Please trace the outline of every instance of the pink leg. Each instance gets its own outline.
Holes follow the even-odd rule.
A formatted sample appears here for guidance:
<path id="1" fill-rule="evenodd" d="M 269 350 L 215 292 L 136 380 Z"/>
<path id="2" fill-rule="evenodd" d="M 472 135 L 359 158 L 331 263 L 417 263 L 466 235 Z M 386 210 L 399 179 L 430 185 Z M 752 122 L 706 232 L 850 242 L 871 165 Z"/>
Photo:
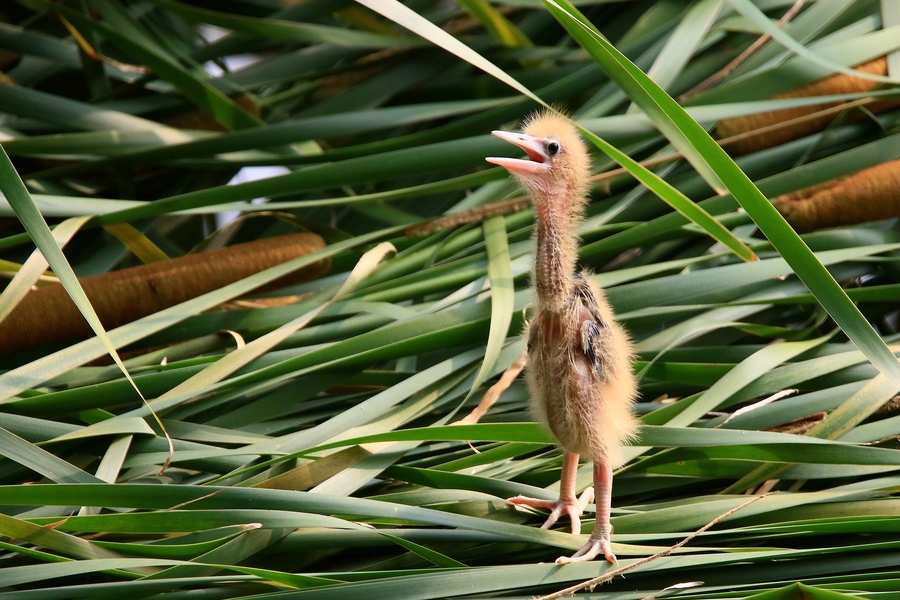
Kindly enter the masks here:
<path id="1" fill-rule="evenodd" d="M 520 496 L 509 498 L 509 503 L 547 509 L 552 511 L 541 528 L 550 529 L 564 512 L 571 518 L 572 533 L 576 535 L 580 534 L 580 515 L 588 503 L 593 500 L 593 488 L 586 489 L 580 497 L 576 497 L 576 480 L 579 455 L 565 451 L 563 457 L 563 461 L 560 485 L 560 496 L 558 500 L 546 500 Z"/>
<path id="2" fill-rule="evenodd" d="M 593 531 L 587 543 L 571 557 L 561 557 L 557 559 L 556 564 L 567 564 L 573 562 L 583 562 L 592 560 L 601 553 L 610 563 L 618 563 L 611 549 L 610 540 L 612 529 L 610 521 L 612 482 L 612 470 L 609 464 L 595 462 L 593 475 L 596 494 L 596 519 Z"/>

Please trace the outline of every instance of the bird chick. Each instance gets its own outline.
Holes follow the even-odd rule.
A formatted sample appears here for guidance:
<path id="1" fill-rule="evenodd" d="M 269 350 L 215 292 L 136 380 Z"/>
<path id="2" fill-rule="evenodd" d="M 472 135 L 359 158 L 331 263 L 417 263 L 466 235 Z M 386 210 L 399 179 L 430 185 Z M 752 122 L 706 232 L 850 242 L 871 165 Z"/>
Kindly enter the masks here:
<path id="1" fill-rule="evenodd" d="M 521 134 L 495 130 L 493 134 L 525 151 L 528 160 L 490 157 L 485 160 L 506 168 L 528 192 L 536 211 L 536 225 L 533 282 L 536 294 L 532 318 L 524 333 L 528 350 L 527 378 L 535 416 L 556 436 L 564 450 L 559 500 L 550 501 L 519 496 L 511 499 L 511 503 L 549 509 L 551 513 L 542 528 L 550 528 L 564 512 L 570 516 L 573 534 L 580 534 L 580 514 L 596 494 L 596 522 L 588 542 L 571 557 L 560 557 L 556 563 L 589 561 L 601 553 L 609 562 L 617 562 L 610 546 L 610 514 L 613 465 L 621 461 L 621 448 L 633 435 L 638 424 L 630 407 L 636 395 L 636 384 L 631 367 L 632 349 L 628 336 L 618 324 L 602 291 L 593 283 L 589 273 L 576 271 L 578 241 L 576 229 L 582 220 L 589 187 L 590 159 L 586 146 L 571 121 L 555 112 L 542 112 L 527 120 Z M 575 489 L 579 455 L 592 462 L 594 486 L 577 498 Z"/>

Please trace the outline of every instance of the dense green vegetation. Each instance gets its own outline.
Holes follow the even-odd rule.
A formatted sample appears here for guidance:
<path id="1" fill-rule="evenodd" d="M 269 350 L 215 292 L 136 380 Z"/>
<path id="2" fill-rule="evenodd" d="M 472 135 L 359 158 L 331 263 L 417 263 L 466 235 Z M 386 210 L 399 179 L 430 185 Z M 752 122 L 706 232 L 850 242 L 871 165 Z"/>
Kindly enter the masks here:
<path id="1" fill-rule="evenodd" d="M 623 567 L 661 551 L 760 492 L 773 491 L 674 551 L 596 589 L 589 596 L 643 599 L 677 583 L 703 582 L 676 592 L 684 598 L 895 596 L 900 589 L 900 447 L 898 327 L 900 293 L 900 226 L 897 219 L 822 229 L 798 237 L 767 200 L 900 157 L 900 108 L 831 110 L 826 129 L 731 159 L 707 134 L 720 119 L 799 106 L 828 107 L 820 97 L 769 99 L 774 95 L 887 54 L 890 67 L 875 89 L 829 99 L 852 102 L 900 96 L 900 15 L 875 0 L 815 0 L 798 7 L 785 0 L 578 2 L 395 0 L 196 0 L 20 0 L 0 5 L 0 142 L 9 160 L 0 155 L 0 255 L 5 273 L 20 272 L 0 298 L 0 316 L 8 313 L 48 266 L 30 257 L 37 243 L 62 283 L 139 264 L 138 257 L 175 255 L 307 229 L 324 237 L 326 248 L 79 343 L 4 353 L 0 365 L 0 598 L 220 598 L 257 597 L 373 598 L 524 597 L 553 592 L 612 570 L 603 561 L 557 567 L 552 560 L 583 545 L 566 527 L 541 531 L 542 515 L 504 505 L 512 494 L 555 497 L 562 454 L 529 417 L 526 385 L 517 380 L 478 424 L 454 426 L 524 349 L 518 335 L 527 309 L 533 212 L 519 204 L 504 214 L 429 223 L 432 219 L 519 197 L 515 183 L 483 157 L 516 153 L 488 132 L 515 126 L 544 102 L 568 111 L 596 146 L 597 184 L 582 228 L 581 264 L 592 270 L 636 342 L 643 428 L 614 479 L 614 549 Z M 252 289 L 327 256 L 332 269 L 313 281 L 247 296 Z M 280 167 L 265 180 L 228 184 L 244 167 Z M 733 70 L 721 70 L 766 33 L 774 35 Z M 222 227 L 215 214 L 240 210 L 238 221 Z M 114 347 L 133 382 L 107 357 Z M 578 480 L 588 486 L 591 467 L 583 465 Z M 722 76 L 704 91 L 697 86 L 718 72 Z"/>

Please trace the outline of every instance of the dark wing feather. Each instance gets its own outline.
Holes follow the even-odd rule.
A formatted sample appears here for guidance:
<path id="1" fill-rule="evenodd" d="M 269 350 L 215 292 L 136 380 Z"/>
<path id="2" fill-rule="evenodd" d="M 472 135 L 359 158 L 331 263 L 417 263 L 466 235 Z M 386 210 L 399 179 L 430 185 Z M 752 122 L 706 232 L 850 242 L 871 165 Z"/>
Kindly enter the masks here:
<path id="1" fill-rule="evenodd" d="M 593 320 L 602 328 L 607 328 L 608 326 L 604 318 L 600 312 L 597 300 L 584 274 L 580 272 L 573 277 L 575 284 L 575 297 L 581 301 L 583 307 L 589 311 Z"/>
<path id="2" fill-rule="evenodd" d="M 603 353 L 601 347 L 603 343 L 603 333 L 599 326 L 594 321 L 586 320 L 581 323 L 581 339 L 582 349 L 585 355 L 591 363 L 592 369 L 601 380 L 606 380 L 603 362 Z"/>
<path id="3" fill-rule="evenodd" d="M 584 276 L 579 272 L 575 277 L 576 288 L 575 295 L 580 301 L 582 308 L 586 310 L 587 314 L 580 324 L 581 342 L 582 350 L 592 366 L 593 371 L 602 381 L 606 381 L 606 373 L 604 365 L 604 357 L 607 353 L 608 335 L 608 325 L 600 313 L 595 296 Z"/>

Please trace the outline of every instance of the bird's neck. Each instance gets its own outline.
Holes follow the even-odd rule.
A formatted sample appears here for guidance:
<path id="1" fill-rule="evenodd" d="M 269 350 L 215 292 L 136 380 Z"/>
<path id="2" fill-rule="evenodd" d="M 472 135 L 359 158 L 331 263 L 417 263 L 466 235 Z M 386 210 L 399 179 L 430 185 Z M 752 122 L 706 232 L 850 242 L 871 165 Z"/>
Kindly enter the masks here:
<path id="1" fill-rule="evenodd" d="M 560 311 L 565 307 L 574 289 L 573 277 L 577 260 L 578 238 L 573 232 L 581 218 L 581 202 L 571 203 L 564 198 L 565 194 L 549 192 L 534 195 L 537 223 L 535 259 L 533 275 L 539 305 L 545 310 Z"/>

